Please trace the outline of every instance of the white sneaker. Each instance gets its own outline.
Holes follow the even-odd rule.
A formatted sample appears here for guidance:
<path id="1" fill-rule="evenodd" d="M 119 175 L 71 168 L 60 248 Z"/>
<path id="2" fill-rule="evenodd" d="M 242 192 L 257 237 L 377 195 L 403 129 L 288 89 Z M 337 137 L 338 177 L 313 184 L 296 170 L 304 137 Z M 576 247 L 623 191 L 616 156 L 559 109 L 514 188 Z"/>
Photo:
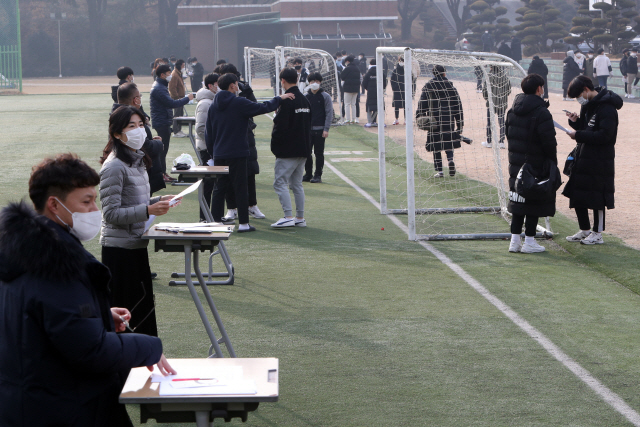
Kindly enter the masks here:
<path id="1" fill-rule="evenodd" d="M 370 123 L 366 123 L 364 126 L 365 128 L 369 128 L 373 126 L 374 125 Z"/>
<path id="2" fill-rule="evenodd" d="M 395 121 L 391 124 L 394 125 L 399 125 L 399 121 L 397 120 L 393 120 Z"/>
<path id="3" fill-rule="evenodd" d="M 499 144 L 499 148 L 502 149 L 506 149 L 506 147 L 504 143 L 502 142 L 500 143 Z"/>
<path id="4" fill-rule="evenodd" d="M 629 99 L 635 99 L 636 97 L 634 95 L 630 94 L 628 96 Z"/>
<path id="5" fill-rule="evenodd" d="M 237 211 L 237 209 L 229 209 L 226 214 L 223 220 L 234 220 L 238 218 Z"/>
<path id="6" fill-rule="evenodd" d="M 444 177 L 444 173 L 442 172 L 437 172 L 434 176 L 434 178 L 442 178 Z"/>
<path id="7" fill-rule="evenodd" d="M 181 131 L 178 132 L 173 134 L 174 137 L 179 138 L 184 138 L 188 136 L 189 135 L 185 134 Z"/>
<path id="8" fill-rule="evenodd" d="M 482 90 L 481 89 L 477 89 L 476 92 L 477 93 L 482 93 Z"/>
<path id="9" fill-rule="evenodd" d="M 589 245 L 603 244 L 604 242 L 602 237 L 602 233 L 592 232 L 589 236 L 579 242 L 582 244 Z"/>
<path id="10" fill-rule="evenodd" d="M 522 243 L 521 239 L 518 239 L 516 242 L 512 241 L 511 242 L 509 248 L 509 252 L 516 253 L 520 252 L 522 248 Z"/>
<path id="11" fill-rule="evenodd" d="M 488 142 L 489 141 L 484 141 L 480 144 L 484 147 L 488 148 L 492 148 L 492 143 Z"/>
<path id="12" fill-rule="evenodd" d="M 571 236 L 567 236 L 566 239 L 569 242 L 579 242 L 587 237 L 592 233 L 589 231 L 582 231 L 582 230 Z"/>
<path id="13" fill-rule="evenodd" d="M 248 208 L 249 215 L 250 215 L 254 218 L 259 219 L 263 219 L 266 217 L 259 209 L 257 205 L 253 206 Z"/>
<path id="14" fill-rule="evenodd" d="M 525 242 L 522 246 L 520 252 L 523 253 L 538 253 L 543 252 L 546 250 L 544 246 L 539 245 L 535 240 L 532 244 L 530 244 Z"/>
<path id="15" fill-rule="evenodd" d="M 296 227 L 305 227 L 307 226 L 306 221 L 304 218 L 302 219 L 295 218 L 294 221 Z"/>
<path id="16" fill-rule="evenodd" d="M 564 101 L 574 101 L 570 98 L 563 98 Z"/>
<path id="17" fill-rule="evenodd" d="M 625 93 L 625 98 L 630 97 L 628 96 L 630 95 Z"/>
<path id="18" fill-rule="evenodd" d="M 294 218 L 281 218 L 275 223 L 271 224 L 271 227 L 278 228 L 292 227 L 296 225 L 295 222 Z"/>
<path id="19" fill-rule="evenodd" d="M 354 123 L 359 124 L 359 120 L 357 117 L 354 122 Z"/>

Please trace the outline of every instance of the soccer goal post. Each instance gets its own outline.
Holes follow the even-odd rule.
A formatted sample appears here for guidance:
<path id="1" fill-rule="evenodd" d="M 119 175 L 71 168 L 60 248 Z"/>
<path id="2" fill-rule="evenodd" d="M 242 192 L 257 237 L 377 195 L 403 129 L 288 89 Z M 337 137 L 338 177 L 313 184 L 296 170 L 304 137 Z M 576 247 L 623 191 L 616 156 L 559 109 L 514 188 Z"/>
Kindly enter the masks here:
<path id="1" fill-rule="evenodd" d="M 257 99 L 262 100 L 270 99 L 280 93 L 280 82 L 277 77 L 276 58 L 276 53 L 275 49 L 244 47 L 245 79 L 255 91 Z"/>
<path id="2" fill-rule="evenodd" d="M 511 236 L 509 228 L 511 217 L 507 210 L 508 194 L 508 163 L 504 123 L 507 112 L 520 90 L 520 82 L 526 74 L 520 65 L 509 58 L 497 54 L 416 49 L 397 47 L 378 47 L 376 53 L 377 79 L 379 170 L 381 214 L 407 214 L 410 240 L 506 239 Z M 548 217 L 544 226 L 538 226 L 539 237 L 551 234 Z"/>

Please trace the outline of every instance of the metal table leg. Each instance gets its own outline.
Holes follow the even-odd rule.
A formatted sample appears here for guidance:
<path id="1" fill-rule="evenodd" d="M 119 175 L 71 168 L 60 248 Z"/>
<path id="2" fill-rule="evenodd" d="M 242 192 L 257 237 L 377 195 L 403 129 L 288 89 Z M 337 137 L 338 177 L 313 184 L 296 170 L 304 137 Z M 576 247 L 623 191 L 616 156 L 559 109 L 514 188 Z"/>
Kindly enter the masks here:
<path id="1" fill-rule="evenodd" d="M 189 244 L 185 244 L 184 248 L 185 258 L 185 264 L 186 284 L 188 287 L 193 300 L 213 347 L 215 356 L 220 358 L 224 357 L 221 350 L 216 337 L 206 314 L 198 296 L 191 277 L 191 264 L 192 246 Z M 194 254 L 194 265 L 197 259 L 197 250 Z M 215 306 L 211 306 L 213 312 L 215 310 Z M 205 284 L 204 288 L 206 288 Z M 211 356 L 211 349 L 210 354 Z"/>
<path id="2" fill-rule="evenodd" d="M 229 255 L 226 249 L 224 242 L 220 241 L 218 245 L 218 250 L 211 253 L 209 259 L 209 271 L 207 276 L 210 279 L 214 277 L 228 277 L 228 280 L 218 281 L 209 280 L 205 282 L 208 285 L 234 285 L 234 269 Z M 198 193 L 199 205 L 203 212 L 207 222 L 214 222 L 211 212 L 204 198 L 204 180 L 213 178 L 204 178 L 198 189 Z M 219 253 L 227 271 L 227 273 L 213 273 L 212 258 Z M 185 285 L 186 281 L 177 281 L 171 280 L 169 286 Z M 171 276 L 173 278 L 184 278 L 186 274 L 173 272 Z M 194 279 L 196 277 L 195 273 L 190 276 Z"/>
<path id="3" fill-rule="evenodd" d="M 217 326 L 221 334 L 221 338 L 217 343 L 224 343 L 231 357 L 237 357 L 234 350 L 216 307 L 208 288 L 207 287 L 199 267 L 199 252 L 195 251 L 193 254 L 193 261 L 194 269 L 203 292 L 212 312 Z"/>

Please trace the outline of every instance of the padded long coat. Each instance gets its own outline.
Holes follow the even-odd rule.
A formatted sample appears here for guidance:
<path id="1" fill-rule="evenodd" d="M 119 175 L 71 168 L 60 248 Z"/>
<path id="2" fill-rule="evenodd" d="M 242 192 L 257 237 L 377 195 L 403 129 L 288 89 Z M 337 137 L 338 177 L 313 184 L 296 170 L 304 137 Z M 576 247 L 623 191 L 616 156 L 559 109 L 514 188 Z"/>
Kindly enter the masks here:
<path id="1" fill-rule="evenodd" d="M 622 107 L 623 101 L 621 97 L 607 89 L 595 88 L 600 92 L 591 101 L 581 108 L 580 117 L 575 123 L 568 120 L 570 126 L 576 130 L 577 153 L 576 160 L 571 176 L 565 187 L 562 194 L 570 199 L 569 208 L 578 207 L 599 210 L 615 208 L 614 198 L 615 188 L 614 182 L 615 174 L 615 145 L 617 136 L 618 120 L 618 110 Z"/>
<path id="2" fill-rule="evenodd" d="M 404 78 L 405 68 L 403 65 L 397 64 L 392 73 L 390 81 L 391 86 L 393 93 L 393 99 L 392 106 L 395 108 L 405 108 L 405 82 Z"/>
<path id="3" fill-rule="evenodd" d="M 507 113 L 505 124 L 505 131 L 508 143 L 509 173 L 509 196 L 508 211 L 515 215 L 546 216 L 554 216 L 556 209 L 556 196 L 555 192 L 548 200 L 536 201 L 526 200 L 515 193 L 515 184 L 518 173 L 525 162 L 532 165 L 539 177 L 547 176 L 548 172 L 544 170 L 545 159 L 549 159 L 557 165 L 557 147 L 556 134 L 552 116 L 548 109 L 548 103 L 536 95 L 518 94 L 515 99 L 512 107 Z"/>
<path id="4" fill-rule="evenodd" d="M 423 87 L 416 113 L 416 118 L 422 116 L 428 115 L 432 117 L 438 125 L 438 131 L 428 131 L 426 145 L 426 150 L 430 152 L 435 152 L 460 148 L 460 135 L 464 126 L 464 117 L 462 104 L 457 90 L 447 78 L 442 76 L 437 76 L 432 79 Z"/>

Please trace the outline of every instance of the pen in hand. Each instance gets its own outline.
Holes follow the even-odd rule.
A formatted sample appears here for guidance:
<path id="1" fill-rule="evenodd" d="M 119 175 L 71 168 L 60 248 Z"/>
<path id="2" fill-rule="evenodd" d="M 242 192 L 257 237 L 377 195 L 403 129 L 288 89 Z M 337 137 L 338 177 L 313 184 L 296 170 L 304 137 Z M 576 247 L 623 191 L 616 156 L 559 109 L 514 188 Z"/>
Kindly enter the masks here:
<path id="1" fill-rule="evenodd" d="M 129 331 L 134 332 L 132 328 L 130 327 L 129 323 L 125 320 L 123 316 L 119 316 L 120 319 L 125 326 Z"/>

